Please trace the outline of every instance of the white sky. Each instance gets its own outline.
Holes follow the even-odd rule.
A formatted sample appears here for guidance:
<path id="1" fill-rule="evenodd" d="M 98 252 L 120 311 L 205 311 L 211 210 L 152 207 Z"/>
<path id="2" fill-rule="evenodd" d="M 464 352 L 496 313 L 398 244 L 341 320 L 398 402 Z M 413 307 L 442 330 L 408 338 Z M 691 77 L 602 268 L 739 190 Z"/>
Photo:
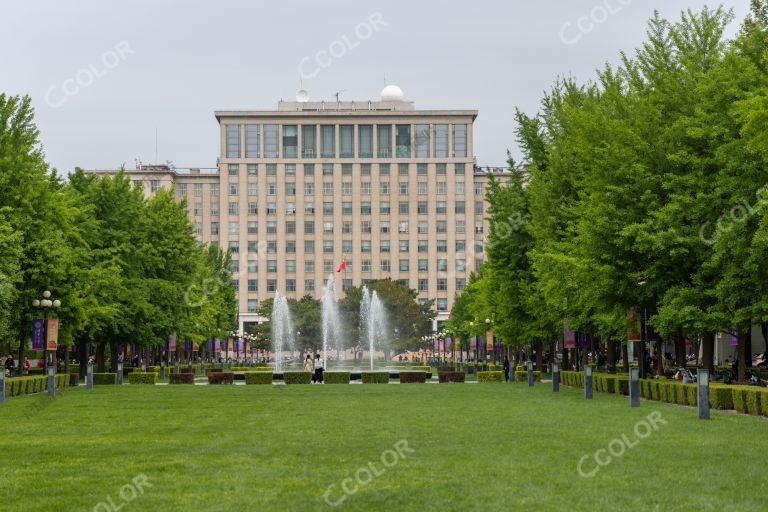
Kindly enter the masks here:
<path id="1" fill-rule="evenodd" d="M 646 21 L 655 9 L 675 20 L 682 9 L 702 7 L 706 2 L 695 0 L 467 0 L 373 2 L 332 0 L 267 2 L 238 0 L 194 1 L 140 0 L 125 2 L 75 0 L 59 1 L 12 0 L 4 2 L 0 16 L 0 92 L 32 95 L 48 162 L 66 174 L 75 168 L 133 167 L 136 157 L 149 164 L 155 160 L 155 129 L 158 133 L 158 162 L 170 160 L 180 167 L 213 167 L 218 153 L 218 127 L 212 111 L 219 109 L 274 109 L 279 99 L 293 100 L 299 87 L 300 64 L 305 57 L 303 84 L 313 100 L 330 100 L 339 89 L 343 100 L 377 99 L 386 79 L 404 89 L 406 97 L 422 109 L 479 109 L 475 128 L 475 154 L 480 165 L 503 165 L 507 149 L 519 156 L 513 131 L 515 106 L 529 113 L 536 111 L 542 94 L 560 74 L 586 81 L 606 62 L 616 62 L 620 50 L 632 51 L 644 40 Z M 729 34 L 734 34 L 748 10 L 748 0 L 723 2 L 737 14 Z M 598 23 L 581 24 L 592 29 L 581 33 L 575 22 L 591 12 Z M 384 22 L 367 38 L 371 24 L 365 20 L 378 14 Z M 331 48 L 336 54 L 328 65 L 323 53 L 317 65 L 316 53 Z M 123 59 L 116 58 L 115 47 L 122 43 Z M 344 37 L 353 48 L 344 48 Z"/>

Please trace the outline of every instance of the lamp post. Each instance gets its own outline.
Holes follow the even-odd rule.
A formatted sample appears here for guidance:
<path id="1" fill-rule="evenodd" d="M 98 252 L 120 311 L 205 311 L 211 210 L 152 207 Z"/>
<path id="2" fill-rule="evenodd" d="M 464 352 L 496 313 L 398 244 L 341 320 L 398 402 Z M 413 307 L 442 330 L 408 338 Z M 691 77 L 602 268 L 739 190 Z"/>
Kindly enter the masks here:
<path id="1" fill-rule="evenodd" d="M 43 310 L 44 315 L 43 330 L 43 349 L 45 368 L 45 373 L 48 377 L 48 396 L 55 396 L 55 378 L 56 362 L 55 357 L 56 353 L 55 350 L 48 354 L 47 346 L 48 326 L 48 314 L 50 310 L 55 310 L 61 307 L 61 301 L 57 299 L 51 301 L 51 291 L 45 290 L 42 295 L 42 299 L 33 299 L 32 306 Z"/>
<path id="2" fill-rule="evenodd" d="M 474 326 L 475 322 L 473 321 L 469 321 L 470 327 L 470 331 L 471 335 L 475 337 L 475 370 L 475 374 L 477 371 L 478 360 L 479 354 L 479 346 L 477 338 L 474 332 Z"/>
<path id="3" fill-rule="evenodd" d="M 489 317 L 485 319 L 486 329 L 486 339 L 484 339 L 485 350 L 484 369 L 487 364 L 488 355 L 487 352 L 487 334 L 490 330 L 490 328 L 492 321 Z M 495 343 L 492 347 L 492 352 L 494 361 L 495 363 Z M 494 343 L 492 335 L 492 344 Z"/>

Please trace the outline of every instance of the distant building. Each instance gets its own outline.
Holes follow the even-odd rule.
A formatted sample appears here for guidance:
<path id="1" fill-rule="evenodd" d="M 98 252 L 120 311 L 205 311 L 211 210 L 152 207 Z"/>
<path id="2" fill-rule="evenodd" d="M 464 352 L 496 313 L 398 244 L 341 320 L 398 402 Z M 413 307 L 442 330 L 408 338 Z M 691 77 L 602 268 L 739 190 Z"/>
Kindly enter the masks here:
<path id="1" fill-rule="evenodd" d="M 215 111 L 220 127 L 220 152 L 217 169 L 182 169 L 143 165 L 126 173 L 150 195 L 160 187 L 175 186 L 179 198 L 186 196 L 199 241 L 218 244 L 232 252 L 232 268 L 238 295 L 240 324 L 259 321 L 255 312 L 260 301 L 280 293 L 297 299 L 306 294 L 318 297 L 329 274 L 335 277 L 338 296 L 346 287 L 381 278 L 400 279 L 419 292 L 419 301 L 435 299 L 436 323 L 448 319 L 454 295 L 465 286 L 470 273 L 483 261 L 487 226 L 485 192 L 488 170 L 503 178 L 507 170 L 477 168 L 473 156 L 473 126 L 477 110 L 416 110 L 395 85 L 383 89 L 381 101 L 310 102 L 303 92 L 295 102 L 280 102 L 276 111 Z M 344 259 L 347 268 L 336 273 Z"/>

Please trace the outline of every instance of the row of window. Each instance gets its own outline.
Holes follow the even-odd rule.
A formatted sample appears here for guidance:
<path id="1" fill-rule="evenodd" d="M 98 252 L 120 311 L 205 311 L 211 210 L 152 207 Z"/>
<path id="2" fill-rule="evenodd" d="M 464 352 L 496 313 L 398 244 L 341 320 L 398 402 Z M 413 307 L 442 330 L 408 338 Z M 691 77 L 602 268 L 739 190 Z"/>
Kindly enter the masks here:
<path id="1" fill-rule="evenodd" d="M 393 126 L 388 124 L 368 125 L 321 125 L 233 124 L 226 124 L 225 154 L 227 158 L 315 158 L 371 158 L 375 156 L 379 158 L 449 158 L 449 136 L 453 136 L 452 157 L 461 158 L 467 156 L 467 146 L 468 124 L 414 124 L 400 124 Z"/>
<path id="2" fill-rule="evenodd" d="M 258 253 L 262 250 L 269 254 L 278 254 L 278 245 L 276 240 L 260 241 L 247 241 L 247 253 Z M 322 240 L 322 253 L 335 253 L 334 240 Z M 448 252 L 448 240 L 436 240 L 435 249 L 439 254 Z M 417 253 L 428 253 L 430 248 L 428 240 L 417 240 Z M 304 240 L 304 254 L 315 254 L 315 240 Z M 284 250 L 285 254 L 292 254 L 296 252 L 296 240 L 286 240 Z M 384 253 L 391 253 L 391 240 L 380 240 L 378 251 Z M 365 253 L 372 252 L 372 240 L 361 240 L 360 251 Z M 409 240 L 399 240 L 398 246 L 399 252 L 404 253 L 410 252 L 410 245 Z M 343 253 L 351 253 L 353 249 L 352 240 L 342 240 L 341 249 Z M 232 254 L 237 254 L 241 251 L 239 241 L 231 240 L 228 247 Z M 474 240 L 474 254 L 482 254 L 484 249 L 484 240 Z M 462 252 L 466 250 L 466 240 L 455 240 L 455 252 Z"/>
<path id="3" fill-rule="evenodd" d="M 436 259 L 435 264 L 438 272 L 448 272 L 449 265 L 447 259 Z M 465 259 L 455 259 L 455 271 L 464 273 L 467 269 L 467 264 Z M 416 267 L 419 272 L 429 272 L 429 260 L 425 259 L 419 259 Z M 278 269 L 278 260 L 266 260 L 266 271 L 269 273 L 275 273 Z M 316 269 L 315 260 L 304 260 L 304 272 L 308 273 L 315 272 Z M 285 260 L 285 269 L 286 273 L 296 273 L 296 260 Z M 371 260 L 365 259 L 361 261 L 361 272 L 372 272 L 373 266 Z M 400 259 L 398 269 L 402 272 L 410 272 L 410 260 L 406 259 Z M 247 265 L 247 270 L 250 274 L 258 272 L 258 260 L 248 260 Z M 334 261 L 326 259 L 323 263 L 323 273 L 334 272 Z M 381 271 L 386 272 L 391 272 L 390 260 L 384 259 L 379 264 Z M 234 258 L 231 262 L 231 271 L 234 273 L 240 273 L 240 261 Z M 346 271 L 350 273 L 353 269 L 353 261 L 350 259 L 346 259 Z M 249 291 L 259 291 L 256 289 L 251 290 L 249 285 Z M 248 280 L 255 282 L 257 280 Z"/>
<path id="4" fill-rule="evenodd" d="M 363 164 L 341 163 L 341 176 L 353 176 L 354 165 L 359 165 L 360 176 L 372 176 L 374 169 L 380 177 L 390 176 L 390 164 Z M 296 164 L 271 164 L 262 164 L 268 177 L 278 176 L 278 169 L 282 170 L 281 176 L 291 177 L 296 175 Z M 251 177 L 258 177 L 260 164 L 253 163 L 244 165 L 238 164 L 227 164 L 228 176 L 239 176 L 244 167 L 247 171 L 247 175 Z M 434 176 L 447 176 L 449 163 L 435 163 L 434 168 Z M 322 176 L 334 176 L 336 168 L 333 163 L 322 163 Z M 412 164 L 403 163 L 397 164 L 398 176 L 409 176 Z M 429 176 L 429 163 L 416 163 L 417 176 Z M 315 176 L 316 164 L 303 164 L 303 176 Z M 454 163 L 454 175 L 464 176 L 467 166 L 463 163 Z"/>
<path id="5" fill-rule="evenodd" d="M 434 208 L 430 212 L 429 201 L 417 201 L 417 214 L 424 214 L 434 213 L 439 214 L 448 214 L 448 201 L 434 201 Z M 322 214 L 327 215 L 334 215 L 338 204 L 335 200 L 322 203 Z M 392 214 L 392 204 L 388 201 L 379 201 L 378 206 L 379 214 Z M 353 201 L 341 201 L 341 214 L 353 214 Z M 410 214 L 410 201 L 398 201 L 398 214 Z M 228 207 L 228 215 L 240 215 L 239 201 L 230 201 Z M 454 204 L 454 214 L 466 214 L 466 202 L 457 200 Z M 368 201 L 360 201 L 360 213 L 366 215 L 372 213 L 372 203 Z M 247 215 L 258 215 L 258 202 L 248 202 L 247 207 Z M 277 215 L 277 202 L 267 202 L 266 215 Z M 315 214 L 315 207 L 314 202 L 304 201 L 304 214 Z M 481 216 L 484 211 L 484 204 L 481 200 L 474 203 L 474 213 Z M 285 205 L 285 214 L 296 214 L 296 203 L 290 202 Z M 201 211 L 201 208 L 195 210 Z"/>
<path id="6" fill-rule="evenodd" d="M 448 225 L 446 220 L 438 220 L 433 222 L 435 233 L 440 234 L 448 233 Z M 378 233 L 392 233 L 396 231 L 389 221 L 383 220 L 379 222 Z M 247 221 L 247 234 L 254 235 L 259 235 L 259 221 Z M 418 221 L 416 233 L 421 234 L 428 234 L 430 230 L 430 223 L 426 221 Z M 399 221 L 396 227 L 398 233 L 407 235 L 410 231 L 410 223 L 406 221 Z M 266 221 L 266 234 L 278 234 L 278 221 Z M 285 221 L 283 234 L 296 234 L 296 221 Z M 322 222 L 322 234 L 333 234 L 335 230 L 335 222 Z M 240 232 L 240 221 L 231 221 L 229 225 L 229 234 L 237 236 Z M 360 232 L 366 234 L 371 234 L 373 230 L 371 221 L 361 221 Z M 465 220 L 456 220 L 455 223 L 454 234 L 465 234 Z M 304 221 L 304 234 L 315 234 L 315 221 Z M 352 234 L 352 221 L 343 221 L 341 228 L 341 234 Z M 484 234 L 484 220 L 477 220 L 474 229 L 475 234 Z M 211 224 L 211 235 L 218 235 L 220 231 L 219 222 L 214 220 Z M 197 235 L 202 235 L 202 223 L 198 222 L 196 226 Z"/>
<path id="7" fill-rule="evenodd" d="M 322 195 L 337 195 L 336 182 L 322 182 Z M 295 196 L 297 191 L 296 182 L 283 182 L 285 196 Z M 435 193 L 439 195 L 446 195 L 448 191 L 448 182 L 438 180 L 435 184 Z M 316 195 L 315 181 L 303 182 L 303 189 L 304 195 Z M 341 182 L 341 195 L 353 195 L 353 181 Z M 371 195 L 371 181 L 361 181 L 358 193 L 360 195 Z M 390 181 L 380 181 L 379 186 L 379 194 L 384 195 L 389 195 L 392 189 Z M 419 181 L 417 185 L 417 194 L 426 196 L 429 192 L 428 181 Z M 231 181 L 228 186 L 228 192 L 230 196 L 237 196 L 240 192 L 240 183 Z M 398 182 L 396 190 L 399 194 L 408 195 L 410 186 L 409 182 Z M 247 185 L 247 196 L 258 196 L 258 184 L 250 181 Z M 272 196 L 277 195 L 278 186 L 277 182 L 268 182 L 266 186 L 267 195 Z M 454 194 L 462 196 L 465 192 L 465 181 L 456 181 Z M 477 194 L 477 185 L 475 189 Z"/>

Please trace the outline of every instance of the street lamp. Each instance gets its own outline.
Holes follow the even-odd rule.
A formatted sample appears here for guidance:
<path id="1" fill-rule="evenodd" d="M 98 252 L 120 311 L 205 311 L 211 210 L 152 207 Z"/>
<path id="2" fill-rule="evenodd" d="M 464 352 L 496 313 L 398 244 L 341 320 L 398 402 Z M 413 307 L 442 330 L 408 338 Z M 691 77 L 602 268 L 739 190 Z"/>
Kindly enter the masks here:
<path id="1" fill-rule="evenodd" d="M 45 290 L 42 295 L 42 299 L 34 299 L 31 305 L 35 308 L 42 309 L 44 314 L 43 331 L 43 349 L 45 369 L 45 374 L 48 375 L 48 392 L 49 396 L 55 396 L 55 377 L 50 374 L 52 369 L 55 374 L 55 358 L 56 354 L 55 350 L 48 354 L 47 346 L 48 326 L 48 312 L 51 310 L 58 310 L 61 306 L 61 301 L 57 299 L 51 301 L 51 291 Z M 20 374 L 24 362 L 20 361 Z"/>
<path id="2" fill-rule="evenodd" d="M 490 317 L 485 319 L 486 329 L 486 335 L 487 337 L 487 333 L 490 329 L 491 321 Z M 485 348 L 486 353 L 485 354 L 484 364 L 487 363 L 487 340 L 484 340 Z M 495 363 L 495 344 L 492 345 L 492 348 L 494 361 Z M 493 339 L 492 338 L 492 342 L 493 344 Z"/>

